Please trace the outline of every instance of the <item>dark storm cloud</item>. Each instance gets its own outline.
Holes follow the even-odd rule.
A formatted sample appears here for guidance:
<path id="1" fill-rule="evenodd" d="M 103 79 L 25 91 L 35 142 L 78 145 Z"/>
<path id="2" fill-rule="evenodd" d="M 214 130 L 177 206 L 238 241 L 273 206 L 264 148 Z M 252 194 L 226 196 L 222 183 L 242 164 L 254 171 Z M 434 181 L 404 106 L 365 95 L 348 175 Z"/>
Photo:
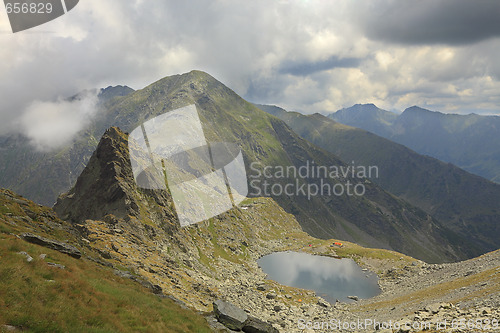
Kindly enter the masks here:
<path id="1" fill-rule="evenodd" d="M 291 74 L 297 76 L 306 76 L 318 72 L 332 69 L 337 68 L 352 68 L 357 67 L 361 63 L 361 59 L 353 58 L 340 58 L 336 56 L 333 56 L 325 60 L 313 62 L 285 62 L 280 68 L 279 72 L 283 74 Z"/>
<path id="2" fill-rule="evenodd" d="M 494 37 L 500 37 L 500 1 L 496 0 L 425 0 L 421 1 L 407 0 L 399 0 L 387 3 L 378 1 L 371 4 L 369 11 L 365 11 L 361 17 L 361 25 L 364 29 L 366 35 L 371 39 L 404 44 L 438 44 L 461 45 L 469 44 Z"/>

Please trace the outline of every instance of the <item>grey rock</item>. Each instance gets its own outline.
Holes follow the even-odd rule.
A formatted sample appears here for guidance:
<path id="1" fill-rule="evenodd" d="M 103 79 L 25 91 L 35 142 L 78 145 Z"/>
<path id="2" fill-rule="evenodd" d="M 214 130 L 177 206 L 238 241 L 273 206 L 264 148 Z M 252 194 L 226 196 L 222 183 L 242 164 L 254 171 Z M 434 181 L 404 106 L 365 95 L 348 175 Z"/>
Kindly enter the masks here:
<path id="1" fill-rule="evenodd" d="M 110 253 L 108 251 L 104 250 L 97 249 L 97 251 L 101 256 L 102 258 L 107 259 L 111 259 L 112 257 Z"/>
<path id="2" fill-rule="evenodd" d="M 245 322 L 248 318 L 247 314 L 241 309 L 237 307 L 231 303 L 221 300 L 217 300 L 213 302 L 214 313 L 217 319 L 229 329 L 237 330 L 241 330 L 244 326 Z"/>
<path id="3" fill-rule="evenodd" d="M 29 262 L 33 261 L 33 258 L 26 252 L 22 251 L 17 253 L 23 255 L 26 257 L 26 261 Z"/>
<path id="4" fill-rule="evenodd" d="M 454 306 L 452 303 L 440 303 L 440 308 L 444 309 L 449 310 L 455 307 Z"/>
<path id="5" fill-rule="evenodd" d="M 81 258 L 81 252 L 75 247 L 59 241 L 48 239 L 44 237 L 29 233 L 22 233 L 21 238 L 28 242 L 49 248 L 71 256 L 78 259 Z"/>
<path id="6" fill-rule="evenodd" d="M 120 277 L 130 279 L 139 283 L 146 288 L 150 289 L 154 294 L 159 295 L 163 295 L 163 291 L 160 285 L 152 284 L 152 283 L 148 281 L 142 279 L 137 276 L 134 275 L 129 272 L 115 269 L 114 274 Z"/>
<path id="7" fill-rule="evenodd" d="M 486 307 L 482 307 L 484 308 L 479 309 L 479 312 L 483 315 L 491 314 L 491 309 Z"/>
<path id="8" fill-rule="evenodd" d="M 268 293 L 266 296 L 267 299 L 274 299 L 278 296 L 274 293 Z"/>
<path id="9" fill-rule="evenodd" d="M 359 301 L 359 297 L 357 296 L 348 296 L 346 297 L 355 301 Z"/>
<path id="10" fill-rule="evenodd" d="M 309 307 L 304 311 L 304 315 L 307 317 L 310 317 L 315 315 L 316 313 L 316 309 L 315 311 L 314 307 Z"/>
<path id="11" fill-rule="evenodd" d="M 212 315 L 205 316 L 205 318 L 207 321 L 210 327 L 213 332 L 220 332 L 218 333 L 226 332 L 224 333 L 231 332 L 240 332 L 238 331 L 230 330 L 216 319 L 215 316 L 216 315 L 210 314 Z"/>
<path id="12" fill-rule="evenodd" d="M 249 316 L 244 325 L 242 329 L 242 330 L 247 333 L 279 333 L 279 330 L 274 327 L 269 323 L 263 321 L 259 319 Z"/>
<path id="13" fill-rule="evenodd" d="M 318 297 L 318 301 L 317 304 L 325 308 L 329 308 L 330 307 L 330 303 L 327 302 L 327 301 L 320 297 Z"/>
<path id="14" fill-rule="evenodd" d="M 61 269 L 65 269 L 65 266 L 64 265 L 48 262 L 47 263 L 48 265 L 54 267 Z"/>

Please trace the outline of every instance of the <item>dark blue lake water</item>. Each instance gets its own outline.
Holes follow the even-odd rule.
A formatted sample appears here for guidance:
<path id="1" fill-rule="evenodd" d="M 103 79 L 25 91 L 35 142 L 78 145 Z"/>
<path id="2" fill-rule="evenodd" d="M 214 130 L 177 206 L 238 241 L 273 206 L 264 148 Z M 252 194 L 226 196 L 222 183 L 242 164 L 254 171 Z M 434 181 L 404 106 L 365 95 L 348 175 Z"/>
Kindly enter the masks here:
<path id="1" fill-rule="evenodd" d="M 258 264 L 268 276 L 268 278 L 284 285 L 312 290 L 329 302 L 334 304 L 336 300 L 344 302 L 352 302 L 346 296 L 357 296 L 361 299 L 368 298 L 378 295 L 380 291 L 377 281 L 378 277 L 373 273 L 368 271 L 364 271 L 351 259 L 338 259 L 327 257 L 295 252 L 278 252 L 263 257 L 258 260 Z"/>

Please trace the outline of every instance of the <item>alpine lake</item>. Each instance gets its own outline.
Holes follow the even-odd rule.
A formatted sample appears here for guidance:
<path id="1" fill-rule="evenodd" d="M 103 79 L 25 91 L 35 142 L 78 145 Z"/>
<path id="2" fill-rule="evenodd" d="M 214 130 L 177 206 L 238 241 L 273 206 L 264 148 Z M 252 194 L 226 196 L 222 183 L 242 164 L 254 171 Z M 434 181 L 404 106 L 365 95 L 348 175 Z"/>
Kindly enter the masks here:
<path id="1" fill-rule="evenodd" d="M 353 298 L 366 299 L 377 295 L 381 292 L 378 283 L 378 278 L 375 273 L 362 269 L 354 260 L 345 258 L 339 259 L 328 257 L 297 252 L 277 252 L 264 256 L 258 260 L 258 264 L 267 275 L 268 278 L 286 286 L 301 288 L 315 291 L 317 295 L 323 298 L 333 305 L 337 300 L 343 302 L 353 302 Z"/>

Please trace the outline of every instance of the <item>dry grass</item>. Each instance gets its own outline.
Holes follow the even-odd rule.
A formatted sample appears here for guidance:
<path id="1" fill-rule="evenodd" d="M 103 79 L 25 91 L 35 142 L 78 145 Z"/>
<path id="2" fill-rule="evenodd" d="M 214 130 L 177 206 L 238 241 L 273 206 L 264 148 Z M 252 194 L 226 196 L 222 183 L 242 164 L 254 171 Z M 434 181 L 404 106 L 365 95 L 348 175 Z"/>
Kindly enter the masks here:
<path id="1" fill-rule="evenodd" d="M 78 260 L 57 252 L 28 243 L 6 234 L 0 234 L 0 325 L 12 325 L 30 332 L 211 332 L 204 318 L 190 310 L 183 309 L 169 299 L 161 299 L 131 280 L 123 279 L 115 275 L 111 270 L 82 259 Z M 35 259 L 31 262 L 27 262 L 25 256 L 18 254 L 19 251 L 25 251 Z M 53 262 L 65 265 L 66 270 L 49 266 L 46 262 Z M 38 257 L 41 253 L 48 254 L 44 261 Z"/>

